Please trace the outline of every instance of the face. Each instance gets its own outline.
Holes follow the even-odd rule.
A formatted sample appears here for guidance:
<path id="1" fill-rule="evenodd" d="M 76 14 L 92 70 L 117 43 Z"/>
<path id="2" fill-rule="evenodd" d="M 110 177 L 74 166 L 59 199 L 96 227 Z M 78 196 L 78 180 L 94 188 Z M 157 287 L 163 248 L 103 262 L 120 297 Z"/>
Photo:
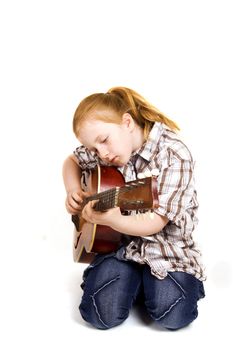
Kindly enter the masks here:
<path id="1" fill-rule="evenodd" d="M 97 154 L 103 161 L 116 166 L 121 166 L 125 165 L 128 161 L 133 151 L 133 134 L 132 121 L 130 121 L 126 118 L 123 118 L 121 124 L 109 123 L 100 120 L 94 119 L 90 119 L 84 122 L 79 133 L 78 137 L 80 142 L 91 151 L 97 152 Z"/>

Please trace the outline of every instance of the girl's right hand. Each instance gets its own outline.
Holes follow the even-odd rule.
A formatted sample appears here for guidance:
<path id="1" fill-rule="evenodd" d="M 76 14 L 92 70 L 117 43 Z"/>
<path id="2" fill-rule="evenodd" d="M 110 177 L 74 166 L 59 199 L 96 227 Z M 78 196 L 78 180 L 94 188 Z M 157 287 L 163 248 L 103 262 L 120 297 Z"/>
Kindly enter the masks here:
<path id="1" fill-rule="evenodd" d="M 66 208 L 69 214 L 75 215 L 81 213 L 82 209 L 83 209 L 82 202 L 83 204 L 83 199 L 89 196 L 89 194 L 88 193 L 81 190 L 73 190 L 67 193 L 67 197 L 65 203 Z"/>

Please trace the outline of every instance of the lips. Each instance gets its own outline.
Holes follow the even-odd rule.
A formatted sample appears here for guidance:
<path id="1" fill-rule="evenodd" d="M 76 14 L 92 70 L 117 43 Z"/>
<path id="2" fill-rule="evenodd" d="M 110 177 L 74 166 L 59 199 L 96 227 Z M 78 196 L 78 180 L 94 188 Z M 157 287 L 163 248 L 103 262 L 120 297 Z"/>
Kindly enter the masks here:
<path id="1" fill-rule="evenodd" d="M 118 160 L 118 156 L 116 156 L 112 158 L 111 161 L 111 162 L 115 163 L 114 162 Z"/>
<path id="2" fill-rule="evenodd" d="M 107 158 L 103 159 L 105 162 L 110 163 L 114 163 L 118 161 L 119 157 L 120 156 L 115 156 L 111 158 Z"/>

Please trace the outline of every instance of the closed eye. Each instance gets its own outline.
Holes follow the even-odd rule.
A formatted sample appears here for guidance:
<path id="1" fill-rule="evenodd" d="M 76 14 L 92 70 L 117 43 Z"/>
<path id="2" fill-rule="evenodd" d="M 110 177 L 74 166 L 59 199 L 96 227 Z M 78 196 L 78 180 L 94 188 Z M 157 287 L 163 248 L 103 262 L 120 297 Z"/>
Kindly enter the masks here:
<path id="1" fill-rule="evenodd" d="M 103 143 L 107 142 L 108 138 L 107 136 L 106 138 L 101 141 L 101 143 Z"/>

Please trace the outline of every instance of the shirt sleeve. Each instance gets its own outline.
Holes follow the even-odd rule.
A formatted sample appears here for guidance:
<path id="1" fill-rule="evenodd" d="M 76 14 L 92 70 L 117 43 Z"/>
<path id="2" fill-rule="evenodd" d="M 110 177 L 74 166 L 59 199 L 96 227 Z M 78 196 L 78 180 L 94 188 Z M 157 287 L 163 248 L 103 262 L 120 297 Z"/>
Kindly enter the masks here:
<path id="1" fill-rule="evenodd" d="M 157 213 L 166 217 L 177 224 L 179 224 L 180 220 L 184 219 L 186 211 L 189 211 L 197 207 L 196 194 L 194 183 L 193 166 L 193 162 L 190 160 L 179 158 L 172 154 L 165 168 L 163 168 L 158 178 L 159 207 L 154 211 Z"/>
<path id="2" fill-rule="evenodd" d="M 77 159 L 82 170 L 91 170 L 95 168 L 99 162 L 97 157 L 94 152 L 90 152 L 84 145 L 77 147 L 74 152 L 73 152 Z"/>

